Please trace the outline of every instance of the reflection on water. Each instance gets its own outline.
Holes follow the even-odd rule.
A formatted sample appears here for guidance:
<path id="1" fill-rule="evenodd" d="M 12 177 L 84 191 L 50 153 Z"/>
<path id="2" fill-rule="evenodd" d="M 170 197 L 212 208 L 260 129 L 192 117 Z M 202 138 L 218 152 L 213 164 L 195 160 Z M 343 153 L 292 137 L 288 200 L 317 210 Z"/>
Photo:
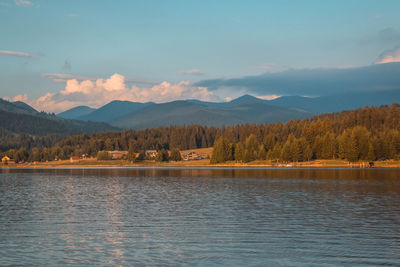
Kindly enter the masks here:
<path id="1" fill-rule="evenodd" d="M 188 168 L 184 169 L 162 168 L 88 168 L 80 169 L 0 169 L 0 265 L 84 265 L 88 264 L 119 265 L 147 264 L 152 265 L 272 265 L 276 266 L 305 265 L 400 265 L 400 170 L 390 169 L 272 169 Z"/>

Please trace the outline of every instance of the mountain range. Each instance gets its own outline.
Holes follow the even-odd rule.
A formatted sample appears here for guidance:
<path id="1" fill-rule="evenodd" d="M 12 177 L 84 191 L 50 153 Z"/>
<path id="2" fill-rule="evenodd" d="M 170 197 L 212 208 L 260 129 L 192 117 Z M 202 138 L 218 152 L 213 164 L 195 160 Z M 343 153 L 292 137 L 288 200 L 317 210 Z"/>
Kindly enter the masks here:
<path id="1" fill-rule="evenodd" d="M 249 95 L 245 95 L 229 102 L 206 102 L 198 100 L 181 100 L 158 104 L 150 102 L 146 103 L 138 103 L 126 101 L 113 101 L 102 107 L 93 111 L 88 114 L 88 106 L 84 109 L 80 107 L 62 112 L 58 116 L 71 119 L 87 121 L 106 122 L 113 126 L 120 128 L 138 129 L 174 125 L 184 125 L 197 124 L 211 126 L 233 125 L 234 124 L 275 122 L 280 121 L 285 122 L 289 120 L 307 117 L 314 114 L 300 108 L 285 107 L 271 104 L 270 102 Z M 79 114 L 79 109 L 84 112 Z"/>
<path id="2" fill-rule="evenodd" d="M 211 126 L 216 126 L 251 123 L 271 123 L 279 121 L 284 122 L 291 120 L 304 118 L 319 114 L 359 108 L 368 105 L 380 106 L 385 104 L 389 105 L 393 102 L 400 103 L 400 90 L 394 91 L 384 91 L 359 94 L 347 94 L 316 98 L 297 96 L 285 96 L 270 100 L 265 100 L 249 95 L 242 96 L 229 102 L 208 102 L 197 100 L 181 100 L 158 104 L 153 102 L 141 103 L 115 100 L 97 109 L 84 106 L 79 106 L 60 113 L 56 115 L 39 112 L 24 102 L 11 102 L 0 99 L 0 130 L 9 133 L 21 133 L 39 136 L 50 134 L 59 134 L 66 135 L 125 129 L 139 129 L 173 125 L 184 125 L 197 124 Z"/>
<path id="3" fill-rule="evenodd" d="M 60 113 L 56 116 L 64 118 L 84 121 L 103 122 L 122 129 L 138 129 L 174 125 L 183 125 L 198 124 L 212 126 L 217 126 L 250 123 L 271 123 L 279 121 L 284 122 L 295 119 L 299 119 L 323 113 L 336 112 L 363 107 L 367 105 L 381 106 L 385 104 L 389 105 L 393 102 L 400 103 L 400 90 L 391 91 L 369 92 L 361 94 L 340 94 L 315 98 L 299 96 L 284 96 L 271 100 L 265 100 L 249 95 L 244 95 L 229 102 L 208 102 L 197 100 L 181 100 L 158 104 L 153 102 L 143 103 L 124 101 L 113 101 L 97 109 L 81 106 Z"/>
<path id="4" fill-rule="evenodd" d="M 55 115 L 37 111 L 33 108 L 25 103 L 21 102 L 11 102 L 1 99 L 0 100 L 0 135 L 6 133 L 9 135 L 16 134 L 26 134 L 34 136 L 42 136 L 52 134 L 68 135 L 86 133 L 91 133 L 110 130 L 117 130 L 117 128 L 102 122 L 88 122 L 76 120 L 72 120 L 59 117 Z"/>

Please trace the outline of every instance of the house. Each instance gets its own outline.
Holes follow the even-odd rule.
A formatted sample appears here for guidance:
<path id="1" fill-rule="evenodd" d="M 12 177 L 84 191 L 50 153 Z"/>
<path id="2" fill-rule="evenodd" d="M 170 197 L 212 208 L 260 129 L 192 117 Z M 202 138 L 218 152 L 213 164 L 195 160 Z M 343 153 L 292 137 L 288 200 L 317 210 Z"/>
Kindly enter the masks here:
<path id="1" fill-rule="evenodd" d="M 146 150 L 145 152 L 145 156 L 149 158 L 155 158 L 157 155 L 157 151 L 155 150 Z"/>
<path id="2" fill-rule="evenodd" d="M 126 157 L 128 153 L 128 151 L 108 151 L 109 155 L 110 154 L 112 159 L 115 160 L 126 158 Z"/>
<path id="3" fill-rule="evenodd" d="M 183 160 L 187 161 L 192 160 L 197 160 L 204 159 L 207 157 L 203 154 L 199 154 L 193 151 L 192 151 L 188 153 L 182 153 L 181 151 L 181 156 Z"/>
<path id="4" fill-rule="evenodd" d="M 80 158 L 77 156 L 72 156 L 71 155 L 70 160 L 71 163 L 78 162 L 80 161 Z"/>

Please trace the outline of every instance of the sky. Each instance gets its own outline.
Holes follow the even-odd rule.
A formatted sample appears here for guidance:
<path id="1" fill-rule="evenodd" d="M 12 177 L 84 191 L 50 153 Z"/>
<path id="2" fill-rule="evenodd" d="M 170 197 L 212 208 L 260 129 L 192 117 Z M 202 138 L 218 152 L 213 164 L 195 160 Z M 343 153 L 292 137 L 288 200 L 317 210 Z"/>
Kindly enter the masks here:
<path id="1" fill-rule="evenodd" d="M 0 0 L 0 97 L 15 101 L 25 101 L 39 110 L 58 112 L 80 105 L 98 107 L 114 100 L 146 101 L 162 102 L 191 98 L 210 101 L 226 101 L 246 93 L 269 99 L 283 95 L 319 96 L 347 90 L 364 90 L 365 78 L 372 71 L 377 78 L 373 86 L 365 89 L 387 88 L 396 89 L 400 65 L 395 63 L 400 61 L 400 1 L 395 0 L 295 1 L 233 1 L 194 1 L 133 1 L 72 0 L 68 1 L 12 0 Z M 347 88 L 348 80 L 355 72 L 357 79 L 351 80 L 352 88 Z"/>

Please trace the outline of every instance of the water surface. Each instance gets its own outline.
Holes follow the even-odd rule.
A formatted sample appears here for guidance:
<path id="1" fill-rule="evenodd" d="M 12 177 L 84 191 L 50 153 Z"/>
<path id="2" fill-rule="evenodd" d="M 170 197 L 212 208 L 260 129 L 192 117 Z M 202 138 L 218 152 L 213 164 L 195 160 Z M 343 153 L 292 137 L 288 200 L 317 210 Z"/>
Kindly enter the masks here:
<path id="1" fill-rule="evenodd" d="M 278 169 L 250 168 L 235 169 L 226 168 L 83 168 L 79 169 L 0 169 L 0 265 L 84 265 L 91 264 L 114 265 L 188 265 L 273 266 L 400 265 L 400 169 Z"/>

